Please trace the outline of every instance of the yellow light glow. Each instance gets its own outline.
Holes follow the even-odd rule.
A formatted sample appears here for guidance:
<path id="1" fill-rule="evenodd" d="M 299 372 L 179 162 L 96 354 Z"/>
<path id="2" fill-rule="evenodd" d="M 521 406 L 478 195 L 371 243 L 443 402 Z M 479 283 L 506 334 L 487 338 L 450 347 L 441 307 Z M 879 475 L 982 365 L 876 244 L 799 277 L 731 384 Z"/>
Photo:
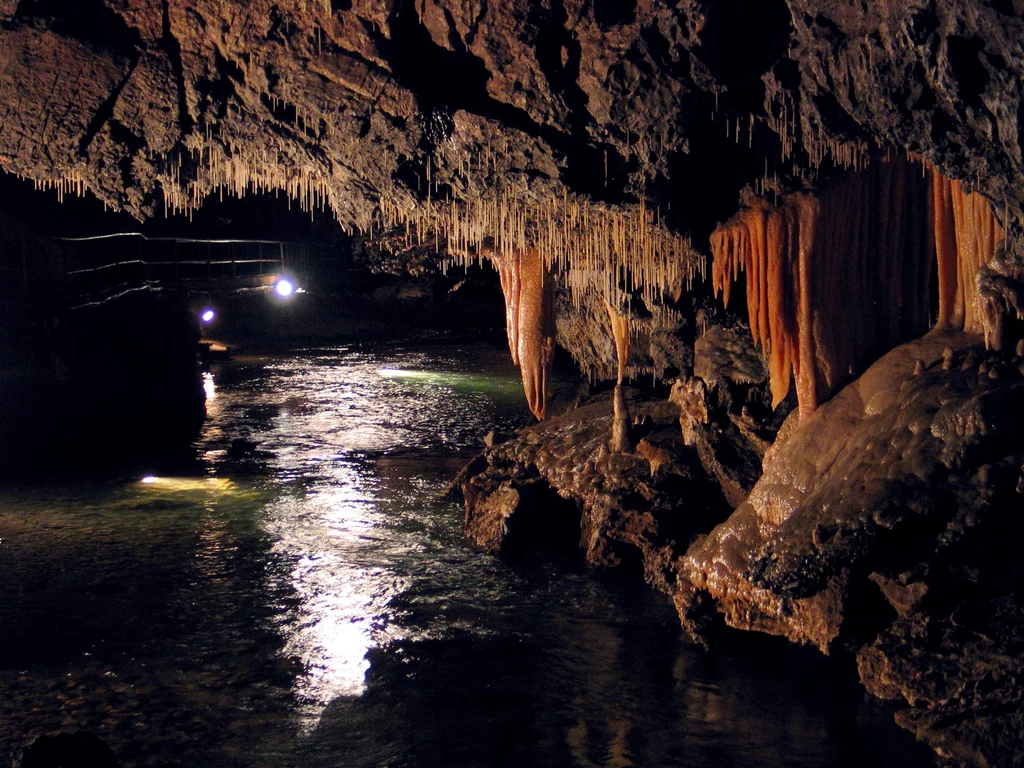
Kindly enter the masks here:
<path id="1" fill-rule="evenodd" d="M 160 492 L 205 492 L 214 491 L 220 493 L 232 491 L 236 489 L 235 483 L 229 479 L 212 477 L 204 478 L 182 478 L 147 476 L 140 481 L 145 485 L 157 485 Z"/>

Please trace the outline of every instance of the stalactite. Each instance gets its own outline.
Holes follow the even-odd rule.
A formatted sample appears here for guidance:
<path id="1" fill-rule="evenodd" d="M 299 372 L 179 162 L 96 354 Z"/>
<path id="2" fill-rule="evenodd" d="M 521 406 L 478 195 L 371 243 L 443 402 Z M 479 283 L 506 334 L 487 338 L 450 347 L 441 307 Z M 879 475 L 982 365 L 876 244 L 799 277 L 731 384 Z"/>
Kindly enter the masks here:
<path id="1" fill-rule="evenodd" d="M 520 369 L 524 390 L 529 407 L 538 420 L 546 418 L 547 403 L 550 393 L 551 367 L 554 355 L 554 320 L 553 315 L 554 283 L 542 257 L 536 249 L 526 249 L 509 255 L 493 254 L 492 258 L 499 273 L 506 306 L 506 320 L 509 343 L 513 360 Z"/>
<path id="2" fill-rule="evenodd" d="M 976 278 L 979 270 L 991 260 L 997 243 L 1005 238 L 1005 233 L 996 220 L 988 201 L 976 193 L 965 192 L 961 181 L 947 179 L 930 163 L 922 160 L 929 175 L 932 191 L 933 208 L 932 212 L 939 281 L 939 309 L 936 327 L 962 329 L 970 333 L 983 334 L 985 329 L 983 313 Z"/>
<path id="3" fill-rule="evenodd" d="M 686 239 L 658 224 L 658 213 L 642 206 L 614 208 L 563 195 L 531 198 L 520 192 L 504 191 L 464 200 L 432 201 L 403 205 L 382 196 L 378 212 L 384 231 L 405 225 L 418 232 L 433 233 L 441 249 L 460 267 L 478 263 L 485 249 L 504 254 L 536 247 L 552 273 L 556 275 L 579 307 L 588 295 L 599 299 L 613 297 L 618 291 L 637 292 L 651 305 L 659 303 L 664 294 L 678 295 L 703 268 L 703 260 Z"/>
<path id="4" fill-rule="evenodd" d="M 364 233 L 373 229 L 389 234 L 404 229 L 407 247 L 432 244 L 442 257 L 442 271 L 454 264 L 465 267 L 481 263 L 488 253 L 499 267 L 509 315 L 510 348 L 517 363 L 524 364 L 521 315 L 524 310 L 524 257 L 543 272 L 545 291 L 552 290 L 556 279 L 578 308 L 591 299 L 615 299 L 623 293 L 638 295 L 649 307 L 661 307 L 667 297 L 679 297 L 705 269 L 704 258 L 692 248 L 689 240 L 661 225 L 660 212 L 644 205 L 610 206 L 562 194 L 536 194 L 520 187 L 496 188 L 489 186 L 499 174 L 499 155 L 487 147 L 440 165 L 428 157 L 425 167 L 428 178 L 426 199 L 417 200 L 410 194 L 382 190 L 373 220 L 344 223 Z M 161 169 L 155 176 L 163 192 L 164 213 L 191 215 L 211 195 L 282 194 L 303 211 L 328 210 L 340 218 L 344 208 L 326 168 L 294 161 L 272 150 L 217 137 L 209 126 L 186 137 L 180 150 L 168 158 L 151 158 Z M 37 180 L 37 185 L 57 189 L 59 195 L 85 192 L 84 177 L 75 172 L 63 180 Z M 290 95 L 285 91 L 266 95 L 271 109 L 288 108 Z M 316 121 L 292 105 L 297 125 Z M 543 414 L 543 399 L 535 393 L 530 408 Z M 451 191 L 448 199 L 437 199 L 436 192 L 444 186 Z M 462 184 L 446 183 L 457 167 Z M 544 392 L 536 381 L 527 388 Z"/>
<path id="5" fill-rule="evenodd" d="M 807 415 L 880 352 L 927 330 L 931 267 L 936 262 L 940 301 L 936 328 L 954 328 L 980 334 L 985 329 L 975 275 L 991 259 L 1002 232 L 986 200 L 973 193 L 965 193 L 960 182 L 948 180 L 927 162 L 922 175 L 919 159 L 893 156 L 880 158 L 819 195 L 801 193 L 784 196 L 775 207 L 762 199 L 717 229 L 711 236 L 713 287 L 728 305 L 731 298 L 730 284 L 746 273 L 746 302 L 753 338 L 768 354 L 773 403 L 778 406 L 795 382 L 801 415 Z"/>
<path id="6" fill-rule="evenodd" d="M 380 199 L 379 215 L 384 232 L 403 226 L 410 232 L 428 233 L 452 263 L 467 268 L 489 257 L 499 273 L 505 298 L 510 351 L 522 370 L 528 398 L 537 417 L 542 415 L 542 400 L 523 351 L 533 345 L 523 339 L 525 257 L 536 258 L 551 292 L 557 279 L 577 308 L 589 298 L 617 302 L 622 293 L 638 293 L 649 306 L 660 308 L 666 296 L 679 296 L 697 274 L 703 275 L 704 261 L 687 240 L 661 225 L 659 212 L 649 210 L 643 205 L 615 208 L 568 196 L 528 197 L 521 190 L 489 191 L 471 199 L 432 200 L 403 204 L 385 196 Z M 459 166 L 467 170 L 489 165 L 489 159 L 469 158 Z"/>
<path id="7" fill-rule="evenodd" d="M 190 216 L 211 194 L 218 194 L 222 200 L 225 193 L 241 198 L 249 194 L 285 193 L 289 201 L 295 201 L 302 211 L 312 214 L 318 210 L 328 210 L 336 213 L 340 210 L 329 182 L 319 168 L 283 163 L 279 155 L 264 150 L 223 145 L 208 135 L 197 135 L 189 136 L 187 148 L 171 160 L 163 172 L 157 175 L 163 192 L 165 215 L 172 213 Z M 187 178 L 182 172 L 188 168 Z"/>
<path id="8" fill-rule="evenodd" d="M 607 300 L 605 304 L 609 315 L 611 331 L 616 353 L 617 371 L 617 383 L 621 384 L 624 380 L 628 358 L 630 341 L 630 320 L 629 315 L 618 312 Z"/>

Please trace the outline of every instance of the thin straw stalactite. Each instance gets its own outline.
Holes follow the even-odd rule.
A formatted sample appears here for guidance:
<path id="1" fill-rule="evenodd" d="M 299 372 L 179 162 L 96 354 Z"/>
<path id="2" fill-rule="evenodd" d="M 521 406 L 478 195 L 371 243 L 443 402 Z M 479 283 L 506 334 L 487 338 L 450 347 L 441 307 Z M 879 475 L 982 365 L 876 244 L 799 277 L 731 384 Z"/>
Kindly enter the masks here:
<path id="1" fill-rule="evenodd" d="M 473 171 L 496 175 L 497 155 L 486 149 L 457 158 L 462 184 L 447 184 L 450 196 L 443 200 L 435 196 L 439 168 L 429 158 L 426 167 L 428 189 L 422 200 L 394 190 L 380 193 L 373 220 L 344 223 L 358 231 L 403 232 L 408 247 L 433 247 L 441 257 L 441 268 L 445 273 L 451 265 L 470 267 L 490 256 L 501 276 L 508 312 L 518 319 L 509 321 L 511 356 L 522 366 L 524 348 L 518 336 L 525 326 L 518 320 L 524 298 L 523 276 L 543 273 L 544 292 L 552 293 L 556 282 L 566 291 L 576 310 L 592 300 L 618 301 L 622 295 L 640 298 L 648 307 L 660 308 L 668 297 L 677 300 L 697 276 L 704 277 L 705 259 L 691 247 L 690 241 L 660 224 L 660 212 L 640 205 L 610 206 L 571 196 L 564 189 L 556 193 L 533 193 L 515 186 L 497 190 L 470 178 Z M 329 210 L 341 220 L 342 207 L 327 169 L 296 162 L 271 150 L 226 142 L 209 131 L 189 136 L 178 153 L 162 161 L 156 178 L 163 192 L 164 213 L 190 215 L 212 195 L 283 194 L 303 211 Z M 59 195 L 86 192 L 84 176 L 75 171 L 62 179 L 37 181 L 37 186 L 57 189 Z M 535 413 L 543 413 L 542 384 L 536 382 L 530 404 Z M 547 381 L 543 370 L 535 376 L 537 382 Z M 528 257 L 531 269 L 521 262 Z M 269 100 L 277 108 L 277 96 Z"/>
<path id="2" fill-rule="evenodd" d="M 507 191 L 467 200 L 436 201 L 403 206 L 383 197 L 378 208 L 384 230 L 405 228 L 409 245 L 420 244 L 427 232 L 456 266 L 469 267 L 489 258 L 499 274 L 506 305 L 506 323 L 512 359 L 521 369 L 525 391 L 532 411 L 540 419 L 546 414 L 547 382 L 554 345 L 553 319 L 544 321 L 551 330 L 538 331 L 538 317 L 552 313 L 555 280 L 565 289 L 576 309 L 590 298 L 617 303 L 622 295 L 638 294 L 649 306 L 660 307 L 666 295 L 678 297 L 704 269 L 703 259 L 690 247 L 690 242 L 656 223 L 657 215 L 641 205 L 630 208 L 612 208 L 563 195 L 528 199 Z M 549 297 L 539 304 L 534 298 L 540 294 Z M 628 346 L 628 318 L 623 342 Z M 529 275 L 544 276 L 526 284 Z"/>
<path id="3" fill-rule="evenodd" d="M 479 263 L 485 252 L 508 254 L 533 248 L 540 252 L 551 273 L 557 276 L 578 308 L 590 296 L 599 299 L 612 299 L 619 291 L 636 292 L 649 304 L 657 304 L 665 294 L 676 295 L 691 285 L 696 274 L 703 274 L 703 260 L 686 239 L 655 223 L 656 214 L 642 205 L 617 209 L 572 198 L 565 194 L 532 199 L 505 190 L 469 200 L 436 201 L 403 206 L 383 197 L 378 208 L 384 229 L 408 228 L 412 232 L 436 232 L 442 249 L 455 265 L 466 267 Z M 419 240 L 410 237 L 410 245 Z"/>

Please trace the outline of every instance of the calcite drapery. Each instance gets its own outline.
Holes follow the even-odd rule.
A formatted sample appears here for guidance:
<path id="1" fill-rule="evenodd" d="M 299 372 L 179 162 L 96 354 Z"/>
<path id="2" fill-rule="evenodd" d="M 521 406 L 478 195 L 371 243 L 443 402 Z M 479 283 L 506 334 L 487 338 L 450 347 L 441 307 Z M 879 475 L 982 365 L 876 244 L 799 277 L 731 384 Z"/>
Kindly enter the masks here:
<path id="1" fill-rule="evenodd" d="M 539 252 L 533 248 L 508 254 L 491 253 L 491 259 L 499 274 L 506 307 L 506 325 L 511 356 L 521 373 L 525 393 L 530 409 L 539 421 L 546 417 L 547 402 L 550 392 L 551 369 L 554 353 L 554 329 L 553 304 L 554 282 Z"/>
<path id="2" fill-rule="evenodd" d="M 949 179 L 930 163 L 924 162 L 925 168 L 930 177 L 931 195 L 931 217 L 938 268 L 937 274 L 939 298 L 938 315 L 935 327 L 941 330 L 963 330 L 974 335 L 983 333 L 984 325 L 977 279 L 978 271 L 992 259 L 997 242 L 1004 238 L 1003 229 L 995 219 L 989 202 L 976 193 L 965 192 L 961 181 Z"/>
<path id="3" fill-rule="evenodd" d="M 747 308 L 754 341 L 768 352 L 773 405 L 786 397 L 794 377 L 801 415 L 807 415 L 875 357 L 900 342 L 927 331 L 932 262 L 937 261 L 939 292 L 937 327 L 982 333 L 982 316 L 975 275 L 991 259 L 1002 232 L 986 200 L 950 180 L 925 161 L 899 155 L 880 158 L 865 169 L 849 174 L 838 184 L 818 194 L 802 193 L 787 195 L 774 206 L 761 199 L 712 233 L 713 285 L 728 306 L 732 284 L 745 271 Z"/>

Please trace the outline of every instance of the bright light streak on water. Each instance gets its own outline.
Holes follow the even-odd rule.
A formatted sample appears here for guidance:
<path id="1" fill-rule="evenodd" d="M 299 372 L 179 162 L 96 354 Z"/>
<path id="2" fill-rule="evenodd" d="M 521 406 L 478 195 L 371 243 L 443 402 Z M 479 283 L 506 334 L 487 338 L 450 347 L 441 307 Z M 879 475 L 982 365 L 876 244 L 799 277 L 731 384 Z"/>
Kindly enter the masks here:
<path id="1" fill-rule="evenodd" d="M 372 490 L 362 487 L 356 467 L 340 465 L 332 474 L 331 487 L 280 500 L 270 511 L 266 525 L 276 540 L 274 549 L 292 564 L 291 583 L 301 602 L 292 621 L 285 625 L 286 641 L 284 653 L 302 659 L 306 672 L 296 680 L 296 696 L 303 704 L 306 729 L 316 726 L 321 710 L 338 697 L 362 694 L 369 665 L 365 655 L 371 648 L 388 641 L 389 602 L 402 590 L 402 579 L 382 565 L 369 564 L 359 553 L 375 540 L 375 532 L 381 523 Z"/>
<path id="2" fill-rule="evenodd" d="M 207 402 L 208 403 L 216 398 L 215 384 L 213 374 L 210 372 L 204 372 L 202 375 L 202 380 L 204 392 Z"/>

